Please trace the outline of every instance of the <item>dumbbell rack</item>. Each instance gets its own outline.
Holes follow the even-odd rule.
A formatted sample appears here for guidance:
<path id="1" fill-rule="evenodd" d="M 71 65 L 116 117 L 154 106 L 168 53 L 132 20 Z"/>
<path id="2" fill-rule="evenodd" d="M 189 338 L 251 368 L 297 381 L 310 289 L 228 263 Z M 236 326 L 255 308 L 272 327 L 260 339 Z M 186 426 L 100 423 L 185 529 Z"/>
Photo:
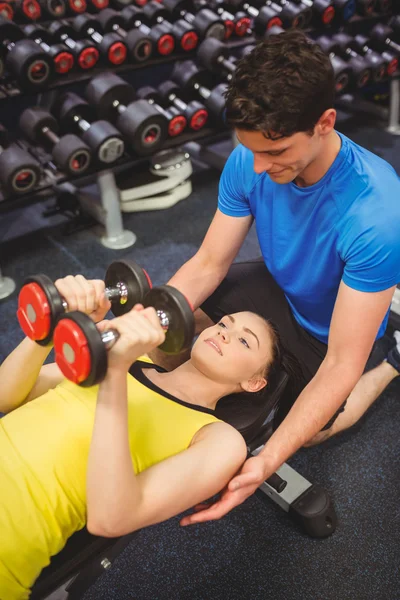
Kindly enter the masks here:
<path id="1" fill-rule="evenodd" d="M 69 186 L 73 189 L 98 181 L 100 189 L 108 189 L 108 194 L 94 210 L 94 202 L 85 198 L 86 209 L 91 207 L 96 219 L 104 225 L 106 230 L 103 243 L 112 247 L 125 247 L 134 243 L 135 234 L 123 230 L 118 191 L 116 187 L 113 173 L 117 173 L 129 168 L 135 169 L 142 167 L 146 159 L 132 156 L 127 152 L 108 169 L 92 167 L 85 175 L 71 179 L 51 166 L 51 156 L 37 146 L 31 146 L 26 142 L 17 142 L 30 152 L 41 165 L 45 165 L 41 179 L 33 194 L 25 196 L 4 196 L 0 189 L 0 213 L 45 200 Z M 361 110 L 388 122 L 388 131 L 394 134 L 400 134 L 399 115 L 400 95 L 399 80 L 396 76 L 390 84 L 390 109 L 383 108 L 361 98 L 348 95 L 338 98 L 338 106 L 346 110 Z M 163 145 L 165 149 L 188 144 L 186 148 L 192 148 L 193 153 L 198 156 L 208 157 L 213 164 L 212 153 L 208 152 L 205 145 L 230 135 L 227 129 L 222 125 L 209 127 L 201 131 L 186 133 L 176 138 L 171 138 Z M 115 73 L 131 75 L 153 72 L 174 62 L 193 57 L 193 53 L 176 52 L 165 57 L 159 56 L 143 63 L 127 63 L 111 68 Z M 81 84 L 98 74 L 108 69 L 100 66 L 89 71 L 73 72 L 67 77 L 52 81 L 44 94 L 39 97 L 39 104 L 43 106 L 50 104 L 49 99 L 67 86 Z M 340 30 L 350 34 L 364 33 L 365 29 L 390 18 L 390 14 L 385 16 L 373 14 L 372 16 L 355 16 L 341 26 Z M 23 100 L 33 95 L 20 91 L 10 79 L 0 84 L 0 105 L 6 111 L 8 106 L 15 103 L 16 98 Z M 234 55 L 237 49 L 257 41 L 252 34 L 229 41 L 227 45 Z M 219 159 L 217 167 L 222 166 Z M 313 30 L 307 31 L 312 36 Z M 327 28 L 324 33 L 330 33 Z"/>

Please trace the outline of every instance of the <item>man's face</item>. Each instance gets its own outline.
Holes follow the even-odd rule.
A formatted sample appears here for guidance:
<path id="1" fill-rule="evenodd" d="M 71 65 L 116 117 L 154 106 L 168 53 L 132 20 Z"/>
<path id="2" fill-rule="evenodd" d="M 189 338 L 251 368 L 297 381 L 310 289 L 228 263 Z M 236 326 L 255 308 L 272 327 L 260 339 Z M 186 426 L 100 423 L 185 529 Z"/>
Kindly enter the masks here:
<path id="1" fill-rule="evenodd" d="M 311 136 L 304 132 L 296 133 L 292 136 L 274 140 L 269 139 L 264 136 L 262 132 L 254 131 L 236 130 L 237 140 L 252 152 L 254 157 L 254 171 L 259 174 L 266 172 L 274 182 L 281 184 L 286 184 L 291 182 L 303 172 L 315 159 L 318 155 L 320 149 L 318 133 L 315 133 Z"/>

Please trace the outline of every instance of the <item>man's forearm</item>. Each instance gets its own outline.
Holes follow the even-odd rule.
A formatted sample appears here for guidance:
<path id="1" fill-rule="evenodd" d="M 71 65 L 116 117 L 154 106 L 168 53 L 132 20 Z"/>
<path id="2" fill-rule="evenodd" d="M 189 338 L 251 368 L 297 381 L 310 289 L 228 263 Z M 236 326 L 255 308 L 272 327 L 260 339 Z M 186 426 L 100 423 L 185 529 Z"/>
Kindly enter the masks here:
<path id="1" fill-rule="evenodd" d="M 197 253 L 177 271 L 168 282 L 168 284 L 180 290 L 188 299 L 195 310 L 214 292 L 225 276 L 229 266 L 223 269 L 218 267 L 214 262 L 209 262 L 203 259 Z"/>
<path id="2" fill-rule="evenodd" d="M 342 365 L 331 365 L 323 363 L 315 376 L 302 392 L 297 399 L 287 416 L 268 441 L 261 453 L 271 474 L 274 472 L 293 454 L 320 431 L 348 397 L 355 386 L 361 374 L 355 373 L 348 364 Z"/>
<path id="3" fill-rule="evenodd" d="M 20 406 L 28 396 L 36 382 L 37 378 L 45 360 L 51 351 L 51 347 L 44 347 L 37 344 L 28 338 L 25 338 L 3 362 L 0 367 L 1 396 L 0 399 L 0 412 L 6 413 L 11 411 Z"/>

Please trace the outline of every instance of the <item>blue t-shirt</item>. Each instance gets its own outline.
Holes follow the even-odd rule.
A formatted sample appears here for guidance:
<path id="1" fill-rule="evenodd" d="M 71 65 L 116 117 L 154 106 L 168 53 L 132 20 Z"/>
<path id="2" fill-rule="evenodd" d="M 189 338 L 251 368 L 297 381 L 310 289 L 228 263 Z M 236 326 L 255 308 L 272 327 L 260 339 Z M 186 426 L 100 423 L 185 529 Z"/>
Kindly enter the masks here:
<path id="1" fill-rule="evenodd" d="M 236 217 L 253 215 L 262 254 L 267 267 L 283 291 L 298 323 L 320 341 L 327 343 L 331 319 L 341 279 L 348 287 L 365 292 L 382 291 L 400 282 L 400 180 L 393 168 L 385 161 L 350 140 L 340 133 L 342 143 L 341 149 L 331 167 L 321 180 L 312 186 L 301 188 L 294 183 L 276 184 L 266 173 L 256 174 L 253 169 L 253 153 L 240 144 L 230 155 L 220 179 L 218 207 L 223 214 Z M 378 339 L 385 332 L 389 310 L 378 332 Z"/>

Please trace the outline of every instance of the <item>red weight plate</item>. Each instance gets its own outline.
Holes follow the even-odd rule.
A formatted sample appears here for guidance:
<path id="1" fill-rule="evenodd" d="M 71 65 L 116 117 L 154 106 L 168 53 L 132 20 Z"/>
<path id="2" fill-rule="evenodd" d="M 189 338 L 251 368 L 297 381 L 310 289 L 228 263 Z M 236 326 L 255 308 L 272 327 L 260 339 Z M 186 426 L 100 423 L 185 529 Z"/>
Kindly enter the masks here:
<path id="1" fill-rule="evenodd" d="M 73 321 L 66 318 L 60 320 L 54 331 L 54 346 L 56 362 L 64 376 L 71 381 L 78 384 L 86 380 L 90 374 L 91 368 L 91 357 L 86 336 L 80 327 Z"/>
<path id="2" fill-rule="evenodd" d="M 40 285 L 36 283 L 30 283 L 23 286 L 19 294 L 17 316 L 21 328 L 27 337 L 33 340 L 42 340 L 49 336 L 51 324 L 51 310 L 46 295 Z"/>

